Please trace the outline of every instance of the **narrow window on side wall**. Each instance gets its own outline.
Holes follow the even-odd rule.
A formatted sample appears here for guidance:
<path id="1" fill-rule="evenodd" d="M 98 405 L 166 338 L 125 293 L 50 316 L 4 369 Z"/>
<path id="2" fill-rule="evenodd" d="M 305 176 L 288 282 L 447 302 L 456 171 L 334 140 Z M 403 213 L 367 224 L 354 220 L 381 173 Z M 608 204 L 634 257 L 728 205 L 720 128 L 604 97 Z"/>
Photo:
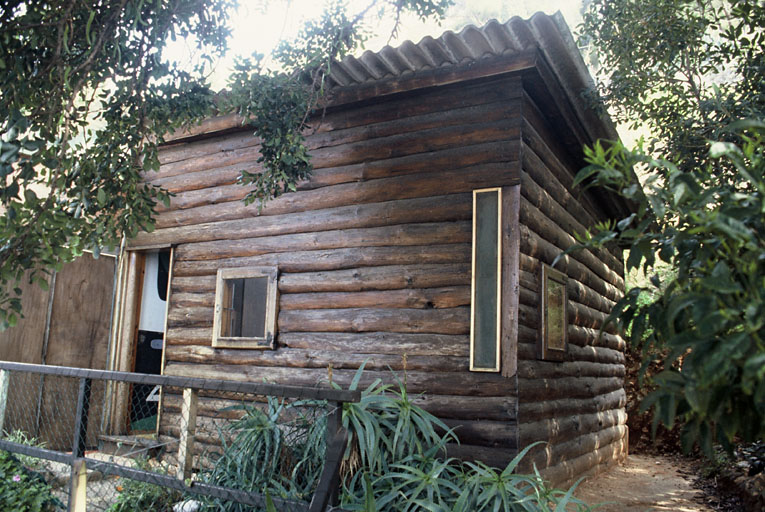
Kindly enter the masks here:
<path id="1" fill-rule="evenodd" d="M 473 191 L 473 222 L 470 349 L 470 371 L 499 372 L 500 368 L 501 302 L 501 239 L 502 235 L 501 222 L 502 192 L 500 188 L 492 188 Z"/>
<path id="2" fill-rule="evenodd" d="M 541 320 L 539 358 L 547 360 L 564 360 L 568 348 L 567 335 L 568 320 L 567 315 L 567 276 L 560 272 L 546 265 L 542 265 L 541 280 L 541 307 L 540 316 Z"/>
<path id="3" fill-rule="evenodd" d="M 278 270 L 274 267 L 246 267 L 248 268 L 219 269 L 217 275 L 214 324 L 212 347 L 241 348 L 274 348 L 276 329 L 277 303 L 278 299 L 277 280 Z"/>

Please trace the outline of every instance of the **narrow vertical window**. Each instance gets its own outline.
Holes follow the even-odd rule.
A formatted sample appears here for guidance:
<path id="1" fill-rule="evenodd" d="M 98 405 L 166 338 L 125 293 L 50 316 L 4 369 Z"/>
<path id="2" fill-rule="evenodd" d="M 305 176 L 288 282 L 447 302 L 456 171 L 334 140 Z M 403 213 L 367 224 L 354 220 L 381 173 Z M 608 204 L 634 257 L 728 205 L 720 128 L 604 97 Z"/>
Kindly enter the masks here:
<path id="1" fill-rule="evenodd" d="M 540 358 L 548 360 L 564 360 L 567 349 L 567 279 L 566 275 L 543 264 L 542 269 L 542 292 L 540 317 L 542 321 L 540 333 Z"/>
<path id="2" fill-rule="evenodd" d="M 498 372 L 500 368 L 501 300 L 501 207 L 502 201 L 500 188 L 477 190 L 473 191 L 473 226 L 472 261 L 470 371 Z"/>
<path id="3" fill-rule="evenodd" d="M 213 347 L 273 348 L 276 326 L 277 286 L 277 270 L 272 267 L 251 267 L 239 269 L 219 269 L 217 279 L 213 341 Z"/>

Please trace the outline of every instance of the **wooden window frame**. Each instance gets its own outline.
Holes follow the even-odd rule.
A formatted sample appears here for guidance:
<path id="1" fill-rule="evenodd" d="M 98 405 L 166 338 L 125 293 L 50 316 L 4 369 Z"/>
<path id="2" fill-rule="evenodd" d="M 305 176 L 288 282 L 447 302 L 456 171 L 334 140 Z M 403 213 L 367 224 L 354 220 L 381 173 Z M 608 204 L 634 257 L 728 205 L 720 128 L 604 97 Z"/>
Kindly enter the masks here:
<path id="1" fill-rule="evenodd" d="M 539 359 L 554 361 L 564 361 L 568 352 L 568 294 L 568 279 L 567 275 L 546 265 L 543 264 L 541 270 L 541 280 L 540 287 L 541 291 L 540 304 L 540 322 Z M 563 336 L 562 349 L 552 348 L 549 342 L 548 307 L 548 284 L 550 280 L 563 286 L 562 316 L 564 324 L 562 330 Z"/>
<path id="2" fill-rule="evenodd" d="M 502 336 L 502 242 L 503 235 L 502 224 L 502 203 L 502 187 L 500 187 L 473 190 L 472 242 L 471 283 L 470 343 L 470 359 L 469 370 L 475 372 L 491 372 L 496 373 L 500 372 Z M 477 235 L 476 224 L 477 194 L 496 191 L 498 197 L 497 208 L 497 271 L 496 294 L 497 300 L 496 323 L 496 336 L 495 343 L 496 347 L 495 364 L 493 368 L 475 366 L 475 327 L 476 313 L 475 309 L 476 303 L 476 263 Z"/>
<path id="3" fill-rule="evenodd" d="M 274 267 L 245 267 L 241 268 L 219 269 L 217 273 L 212 348 L 218 348 L 274 349 L 275 345 L 278 305 L 278 269 Z M 222 321 L 224 291 L 227 280 L 237 279 L 260 278 L 267 277 L 265 332 L 265 337 L 226 337 L 220 336 Z"/>

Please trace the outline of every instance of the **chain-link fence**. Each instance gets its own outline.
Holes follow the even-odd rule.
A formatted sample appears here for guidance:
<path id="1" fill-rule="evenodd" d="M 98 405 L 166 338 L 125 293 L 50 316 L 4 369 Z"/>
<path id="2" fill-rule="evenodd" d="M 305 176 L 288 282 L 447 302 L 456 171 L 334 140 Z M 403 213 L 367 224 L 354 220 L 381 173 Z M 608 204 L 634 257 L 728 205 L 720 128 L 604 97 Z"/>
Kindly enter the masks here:
<path id="1" fill-rule="evenodd" d="M 85 510 L 117 512 L 140 510 L 185 512 L 211 510 L 238 511 L 253 510 L 322 511 L 332 504 L 338 487 L 338 472 L 346 438 L 339 421 L 343 402 L 359 401 L 359 392 L 174 377 L 0 362 L 0 485 L 5 496 L 41 501 L 50 510 Z"/>

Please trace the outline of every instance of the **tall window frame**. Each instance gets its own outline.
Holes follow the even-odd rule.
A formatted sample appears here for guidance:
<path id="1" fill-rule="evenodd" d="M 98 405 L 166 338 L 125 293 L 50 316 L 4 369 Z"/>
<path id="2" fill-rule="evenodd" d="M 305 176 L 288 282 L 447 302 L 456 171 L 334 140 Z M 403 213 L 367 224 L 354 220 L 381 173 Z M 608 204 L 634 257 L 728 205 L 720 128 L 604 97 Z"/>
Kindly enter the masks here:
<path id="1" fill-rule="evenodd" d="M 470 344 L 470 371 L 500 373 L 502 333 L 502 187 L 473 190 L 473 224 L 472 247 L 471 288 Z"/>
<path id="2" fill-rule="evenodd" d="M 278 299 L 278 269 L 274 267 L 245 267 L 239 268 L 219 269 L 217 273 L 212 347 L 219 348 L 274 349 L 277 329 Z M 239 322 L 241 327 L 242 319 L 248 315 L 263 315 L 262 321 L 263 325 L 262 336 L 254 335 L 232 335 L 229 319 L 232 310 L 241 317 Z M 246 286 L 247 282 L 253 283 L 260 279 L 265 279 L 265 285 L 254 300 L 261 300 L 265 302 L 262 307 L 254 308 L 255 304 L 247 303 L 248 298 L 240 298 L 240 304 L 232 307 L 232 289 L 235 283 Z"/>

